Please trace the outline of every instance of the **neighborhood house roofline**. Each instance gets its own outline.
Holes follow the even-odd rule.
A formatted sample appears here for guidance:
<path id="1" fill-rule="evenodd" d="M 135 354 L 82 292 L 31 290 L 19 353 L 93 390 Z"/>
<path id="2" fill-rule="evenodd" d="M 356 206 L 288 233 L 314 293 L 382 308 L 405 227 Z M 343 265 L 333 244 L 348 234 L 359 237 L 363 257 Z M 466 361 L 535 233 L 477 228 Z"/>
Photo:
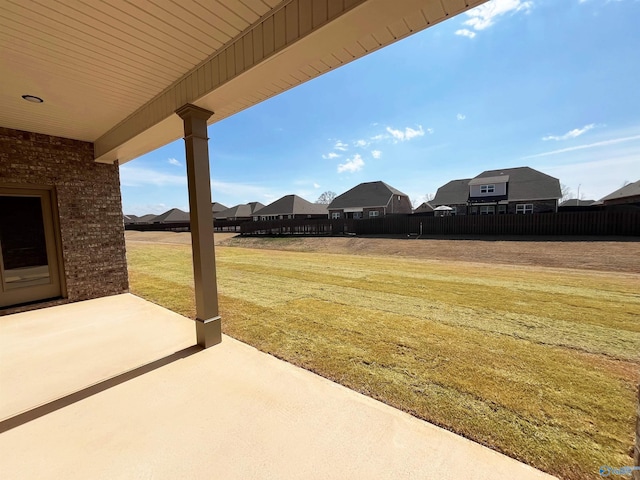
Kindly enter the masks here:
<path id="1" fill-rule="evenodd" d="M 640 180 L 636 181 L 637 182 L 630 183 L 615 191 L 600 199 L 601 202 L 611 200 L 622 198 L 630 197 L 640 195 Z"/>
<path id="2" fill-rule="evenodd" d="M 509 175 L 504 175 L 500 176 L 488 177 L 480 178 L 476 178 L 472 179 L 469 183 L 470 186 L 481 185 L 500 183 L 505 183 L 509 181 Z"/>
<path id="3" fill-rule="evenodd" d="M 253 212 L 253 217 L 268 216 L 291 215 L 326 215 L 328 214 L 326 206 L 312 203 L 296 195 L 286 195 L 266 206 Z"/>
<path id="4" fill-rule="evenodd" d="M 329 210 L 343 210 L 347 208 L 380 208 L 388 206 L 394 195 L 404 197 L 408 197 L 406 194 L 396 189 L 381 181 L 361 183 L 340 195 L 335 198 L 329 205 Z M 362 210 L 353 210 L 357 212 Z"/>

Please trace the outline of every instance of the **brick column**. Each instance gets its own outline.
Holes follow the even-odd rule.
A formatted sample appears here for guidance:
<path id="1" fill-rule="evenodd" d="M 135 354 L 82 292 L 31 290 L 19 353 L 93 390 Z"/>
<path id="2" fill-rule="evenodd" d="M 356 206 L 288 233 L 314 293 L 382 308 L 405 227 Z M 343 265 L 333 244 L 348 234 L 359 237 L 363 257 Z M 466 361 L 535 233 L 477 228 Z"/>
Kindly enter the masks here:
<path id="1" fill-rule="evenodd" d="M 198 344 L 205 348 L 221 343 L 221 321 L 219 317 L 216 278 L 216 270 L 213 231 L 213 216 L 212 211 L 207 129 L 207 120 L 214 113 L 187 103 L 176 112 L 184 121 L 186 159 L 189 195 L 190 217 L 196 308 L 196 331 Z"/>

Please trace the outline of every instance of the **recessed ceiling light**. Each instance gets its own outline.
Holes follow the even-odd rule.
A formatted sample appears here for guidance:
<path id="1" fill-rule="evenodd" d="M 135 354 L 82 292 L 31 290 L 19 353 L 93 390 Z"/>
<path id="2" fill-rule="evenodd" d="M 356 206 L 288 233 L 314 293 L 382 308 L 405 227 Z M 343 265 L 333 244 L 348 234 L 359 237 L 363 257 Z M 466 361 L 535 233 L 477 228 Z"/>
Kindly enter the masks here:
<path id="1" fill-rule="evenodd" d="M 34 103 L 43 103 L 43 99 L 39 97 L 31 95 L 22 95 L 22 98 L 26 100 L 27 101 Z"/>

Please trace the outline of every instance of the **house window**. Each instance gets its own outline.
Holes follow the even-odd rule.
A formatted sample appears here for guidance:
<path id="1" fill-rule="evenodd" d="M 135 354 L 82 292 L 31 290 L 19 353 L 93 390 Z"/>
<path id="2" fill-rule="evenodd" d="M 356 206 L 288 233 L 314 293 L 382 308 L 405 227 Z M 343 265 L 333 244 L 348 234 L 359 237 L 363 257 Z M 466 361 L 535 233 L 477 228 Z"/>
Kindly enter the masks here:
<path id="1" fill-rule="evenodd" d="M 353 218 L 356 219 L 362 219 L 362 212 L 354 212 L 353 214 Z"/>
<path id="2" fill-rule="evenodd" d="M 533 212 L 533 204 L 517 204 L 516 207 L 516 214 L 532 214 Z"/>
<path id="3" fill-rule="evenodd" d="M 473 215 L 477 215 L 478 213 L 478 207 L 476 206 L 472 206 L 471 209 L 471 214 Z"/>
<path id="4" fill-rule="evenodd" d="M 495 214 L 495 206 L 493 205 L 484 205 L 480 206 L 480 214 L 483 215 L 491 215 Z"/>
<path id="5" fill-rule="evenodd" d="M 379 215 L 379 211 L 369 211 L 369 216 L 370 218 L 374 217 L 378 217 Z"/>
<path id="6" fill-rule="evenodd" d="M 334 219 L 340 219 L 341 215 L 340 212 L 332 212 L 331 218 Z"/>
<path id="7" fill-rule="evenodd" d="M 506 214 L 506 210 L 507 205 L 503 204 L 499 204 L 501 205 L 498 205 L 498 214 Z"/>
<path id="8" fill-rule="evenodd" d="M 495 192 L 495 185 L 493 184 L 489 184 L 491 185 L 481 185 L 480 190 L 480 191 L 482 194 L 493 193 Z"/>

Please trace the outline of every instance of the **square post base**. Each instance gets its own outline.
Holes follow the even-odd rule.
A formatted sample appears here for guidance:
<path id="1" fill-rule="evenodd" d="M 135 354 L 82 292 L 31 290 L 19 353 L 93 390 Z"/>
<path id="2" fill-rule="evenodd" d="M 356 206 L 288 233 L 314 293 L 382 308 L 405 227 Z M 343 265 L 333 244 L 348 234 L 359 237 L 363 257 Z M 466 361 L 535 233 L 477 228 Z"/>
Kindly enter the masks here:
<path id="1" fill-rule="evenodd" d="M 196 325 L 197 344 L 205 349 L 222 342 L 221 323 L 221 316 L 217 316 L 207 320 L 195 319 Z"/>

